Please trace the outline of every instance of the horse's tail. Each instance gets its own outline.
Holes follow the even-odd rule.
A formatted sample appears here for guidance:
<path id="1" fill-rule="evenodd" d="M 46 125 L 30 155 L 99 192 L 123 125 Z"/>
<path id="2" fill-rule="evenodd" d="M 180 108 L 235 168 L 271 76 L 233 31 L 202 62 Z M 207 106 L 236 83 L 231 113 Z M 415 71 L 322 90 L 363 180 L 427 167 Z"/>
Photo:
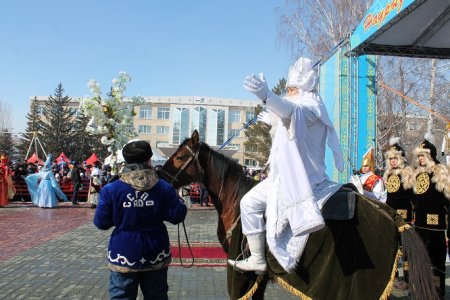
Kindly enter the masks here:
<path id="1" fill-rule="evenodd" d="M 434 278 L 431 260 L 430 260 L 427 249 L 419 235 L 407 224 L 401 231 L 401 239 L 403 250 L 408 262 L 409 272 L 409 283 L 412 299 L 439 299 L 438 293 L 433 278 Z"/>

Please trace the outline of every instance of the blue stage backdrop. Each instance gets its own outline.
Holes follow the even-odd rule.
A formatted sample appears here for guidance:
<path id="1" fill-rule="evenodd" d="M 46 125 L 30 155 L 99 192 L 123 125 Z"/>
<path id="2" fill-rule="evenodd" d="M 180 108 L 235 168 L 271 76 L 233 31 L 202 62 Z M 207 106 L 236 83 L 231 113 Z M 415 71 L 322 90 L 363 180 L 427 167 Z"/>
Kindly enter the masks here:
<path id="1" fill-rule="evenodd" d="M 372 146 L 375 147 L 376 127 L 376 56 L 346 56 L 351 47 L 348 42 L 338 47 L 333 55 L 319 67 L 320 77 L 319 91 L 339 137 L 344 159 L 344 173 L 339 173 L 335 167 L 331 150 L 327 148 L 326 157 L 327 173 L 333 180 L 343 183 L 348 182 L 353 170 L 359 169 L 363 154 Z"/>

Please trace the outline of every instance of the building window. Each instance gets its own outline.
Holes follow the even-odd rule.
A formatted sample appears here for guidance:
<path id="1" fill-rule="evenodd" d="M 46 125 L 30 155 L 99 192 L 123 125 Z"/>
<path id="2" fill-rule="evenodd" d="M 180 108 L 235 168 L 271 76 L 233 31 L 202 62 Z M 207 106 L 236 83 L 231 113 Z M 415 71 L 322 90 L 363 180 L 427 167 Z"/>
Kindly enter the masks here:
<path id="1" fill-rule="evenodd" d="M 240 144 L 231 144 L 231 142 L 228 146 L 231 148 L 233 148 L 238 151 L 240 150 Z"/>
<path id="2" fill-rule="evenodd" d="M 252 111 L 247 111 L 246 114 L 246 122 L 247 122 L 253 119 L 255 115 L 256 114 Z"/>
<path id="3" fill-rule="evenodd" d="M 206 138 L 207 118 L 207 111 L 205 108 L 201 107 L 197 107 L 190 110 L 190 117 L 191 127 L 190 132 L 197 130 L 199 133 L 200 142 L 205 142 Z"/>
<path id="4" fill-rule="evenodd" d="M 157 126 L 157 134 L 161 135 L 165 135 L 169 134 L 169 126 Z"/>
<path id="5" fill-rule="evenodd" d="M 187 108 L 173 108 L 172 113 L 173 113 L 172 122 L 172 143 L 175 144 L 180 144 L 184 139 L 189 137 L 190 135 L 189 130 L 189 109 Z"/>
<path id="6" fill-rule="evenodd" d="M 253 159 L 245 159 L 244 161 L 244 165 L 246 166 L 255 167 L 257 166 L 257 161 Z"/>
<path id="7" fill-rule="evenodd" d="M 139 114 L 139 118 L 142 119 L 151 119 L 151 116 L 152 110 L 150 106 L 141 106 L 140 109 Z"/>
<path id="8" fill-rule="evenodd" d="M 231 129 L 230 128 L 229 133 L 230 138 L 231 136 L 238 137 L 240 136 L 240 130 L 238 129 Z"/>
<path id="9" fill-rule="evenodd" d="M 141 134 L 150 134 L 151 132 L 151 126 L 145 125 L 139 125 L 138 128 L 138 133 Z"/>
<path id="10" fill-rule="evenodd" d="M 168 107 L 159 107 L 158 109 L 157 118 L 160 119 L 169 119 L 170 117 L 170 108 Z"/>
<path id="11" fill-rule="evenodd" d="M 230 122 L 233 123 L 240 123 L 241 121 L 240 115 L 240 111 L 231 110 L 229 113 Z"/>
<path id="12" fill-rule="evenodd" d="M 212 109 L 208 111 L 208 132 L 207 143 L 213 146 L 217 145 L 221 145 L 224 141 L 225 137 L 225 111 L 220 109 Z"/>
<path id="13" fill-rule="evenodd" d="M 36 108 L 36 112 L 37 114 L 42 116 L 45 115 L 45 107 L 41 106 L 37 106 Z"/>

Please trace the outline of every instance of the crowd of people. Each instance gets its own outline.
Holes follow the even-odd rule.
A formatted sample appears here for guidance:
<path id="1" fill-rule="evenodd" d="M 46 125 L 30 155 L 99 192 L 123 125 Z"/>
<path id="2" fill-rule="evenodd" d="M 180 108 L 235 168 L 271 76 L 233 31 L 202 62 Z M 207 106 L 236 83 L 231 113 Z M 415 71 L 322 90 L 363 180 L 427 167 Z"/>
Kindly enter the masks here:
<path id="1" fill-rule="evenodd" d="M 32 162 L 10 162 L 6 155 L 2 155 L 0 173 L 2 187 L 1 191 L 6 191 L 5 196 L 0 197 L 0 206 L 4 206 L 10 201 L 16 201 L 31 202 L 37 206 L 47 208 L 57 207 L 59 201 L 71 201 L 73 205 L 77 205 L 81 200 L 84 200 L 91 204 L 92 209 L 96 207 L 98 199 L 98 194 L 101 188 L 112 178 L 111 167 L 107 165 L 102 165 L 100 161 L 95 161 L 92 165 L 85 162 L 81 163 L 75 160 L 67 162 L 61 158 L 59 161 L 49 154 L 45 162 L 38 161 Z M 27 191 L 22 193 L 16 193 L 16 187 L 20 187 Z M 83 199 L 79 195 L 83 193 Z M 67 197 L 69 191 L 72 193 Z M 3 183 L 6 185 L 3 189 Z"/>

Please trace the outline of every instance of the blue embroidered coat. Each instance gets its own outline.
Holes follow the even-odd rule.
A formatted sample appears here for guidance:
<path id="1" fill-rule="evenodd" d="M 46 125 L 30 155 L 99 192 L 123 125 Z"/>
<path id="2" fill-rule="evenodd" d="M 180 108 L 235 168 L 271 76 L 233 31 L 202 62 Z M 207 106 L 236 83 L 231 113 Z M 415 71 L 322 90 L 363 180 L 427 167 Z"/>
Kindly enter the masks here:
<path id="1" fill-rule="evenodd" d="M 163 221 L 167 221 L 173 224 L 177 224 L 183 221 L 187 213 L 187 207 L 180 201 L 176 192 L 167 182 L 158 178 L 153 169 L 131 171 L 121 176 L 121 178 L 103 187 L 100 193 L 99 202 L 95 212 L 94 223 L 99 229 L 106 230 L 114 226 L 115 228 L 111 235 L 107 255 L 109 263 L 120 268 L 130 269 L 136 271 L 158 268 L 169 264 L 171 258 L 169 238 L 167 229 Z"/>

